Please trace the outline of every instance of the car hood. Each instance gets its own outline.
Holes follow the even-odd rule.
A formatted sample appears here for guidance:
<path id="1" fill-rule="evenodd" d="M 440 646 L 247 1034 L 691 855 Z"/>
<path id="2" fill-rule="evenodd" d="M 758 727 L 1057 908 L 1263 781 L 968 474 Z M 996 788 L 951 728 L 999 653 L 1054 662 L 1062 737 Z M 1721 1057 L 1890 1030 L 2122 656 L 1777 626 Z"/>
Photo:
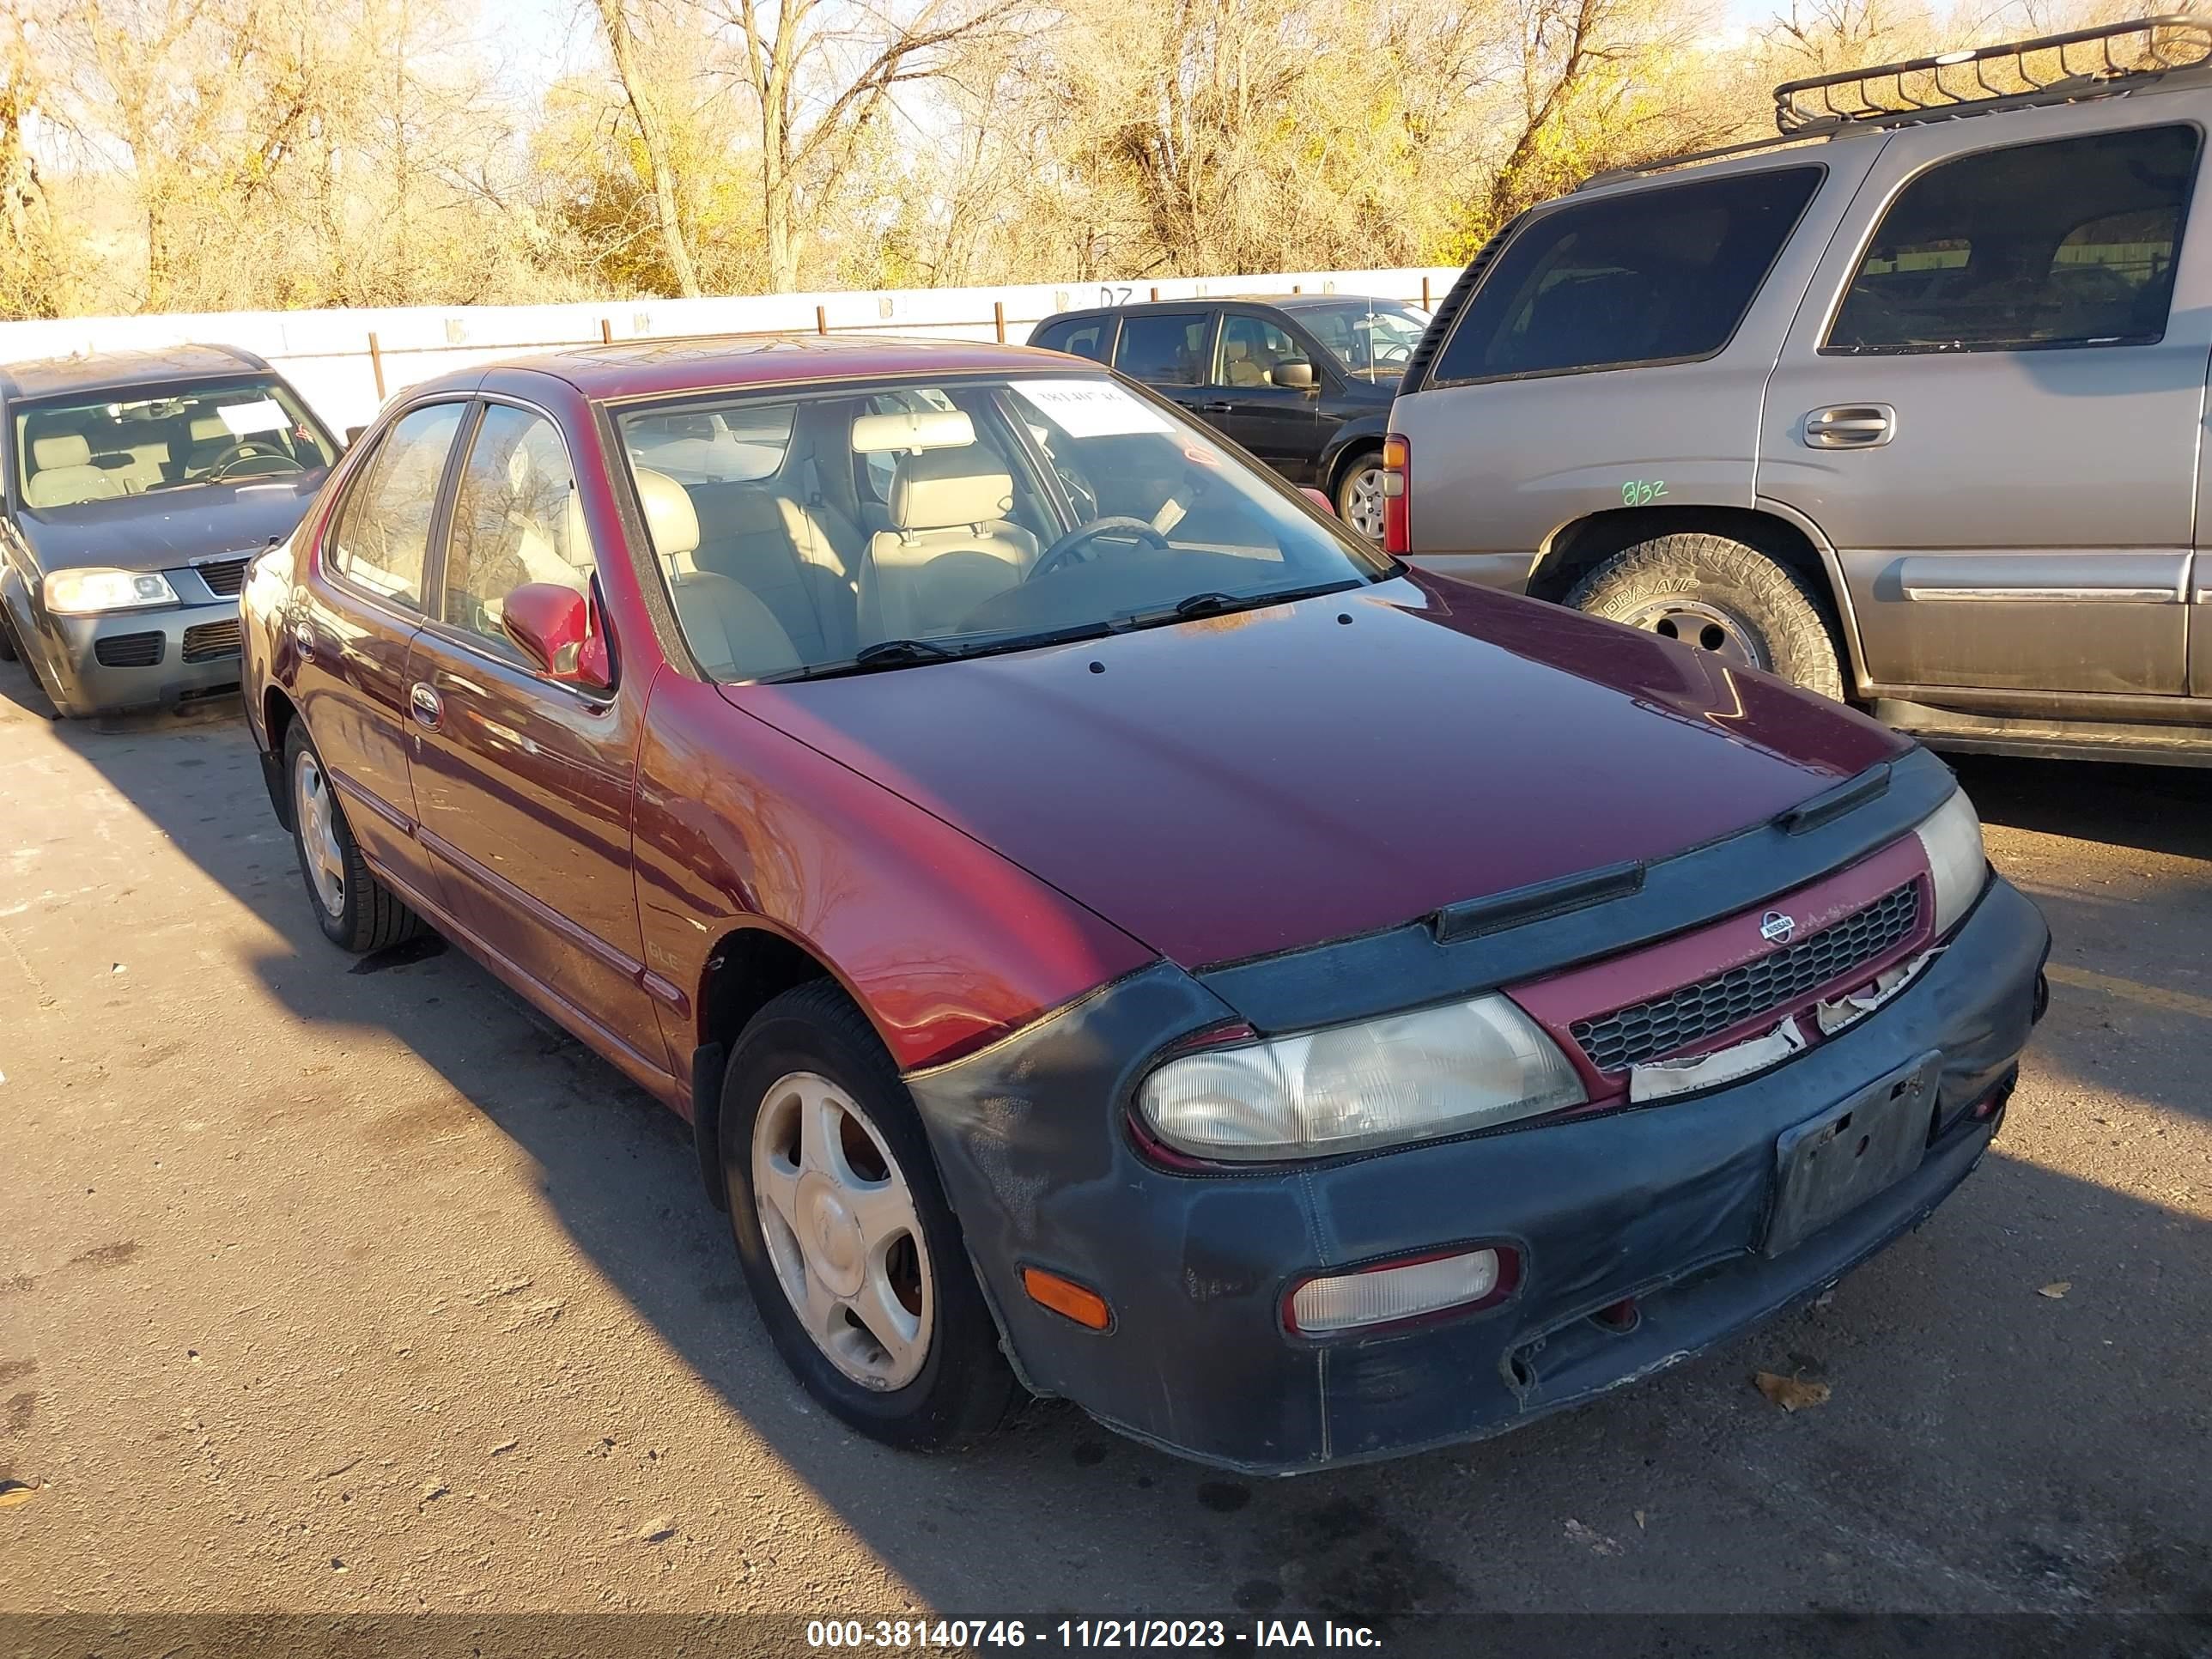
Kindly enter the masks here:
<path id="1" fill-rule="evenodd" d="M 1073 645 L 809 683 L 725 688 L 731 701 L 979 839 L 1176 962 L 1193 969 L 1389 927 L 1457 902 L 1626 860 L 1662 859 L 1759 823 L 1910 745 L 1855 712 L 1653 635 L 1422 573 L 1357 591 Z"/>
<path id="2" fill-rule="evenodd" d="M 55 507 L 19 510 L 15 521 L 44 571 L 91 565 L 143 572 L 171 569 L 207 555 L 252 554 L 294 529 L 327 473 L 319 471 L 277 483 L 245 480 L 235 485 L 204 485 Z"/>

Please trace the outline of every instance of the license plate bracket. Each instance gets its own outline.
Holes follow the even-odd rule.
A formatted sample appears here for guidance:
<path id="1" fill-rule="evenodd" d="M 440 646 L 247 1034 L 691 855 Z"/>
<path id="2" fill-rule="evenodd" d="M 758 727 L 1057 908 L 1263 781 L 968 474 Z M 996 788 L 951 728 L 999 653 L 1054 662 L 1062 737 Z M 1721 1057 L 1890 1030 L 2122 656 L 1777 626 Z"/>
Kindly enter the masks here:
<path id="1" fill-rule="evenodd" d="M 1760 1254 L 1776 1257 L 1916 1170 L 1923 1158 L 1942 1063 L 1941 1052 L 1930 1049 L 1777 1137 L 1775 1199 Z"/>

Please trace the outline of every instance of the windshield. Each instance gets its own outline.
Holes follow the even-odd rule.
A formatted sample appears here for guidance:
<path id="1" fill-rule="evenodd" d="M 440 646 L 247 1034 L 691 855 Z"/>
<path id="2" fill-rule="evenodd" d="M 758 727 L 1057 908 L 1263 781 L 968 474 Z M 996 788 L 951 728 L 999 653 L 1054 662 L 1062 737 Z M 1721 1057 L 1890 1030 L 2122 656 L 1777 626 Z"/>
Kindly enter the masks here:
<path id="1" fill-rule="evenodd" d="M 1401 374 L 1430 320 L 1429 314 L 1415 307 L 1387 300 L 1354 300 L 1334 304 L 1297 307 L 1291 312 L 1346 369 L 1360 374 Z"/>
<path id="2" fill-rule="evenodd" d="M 696 656 L 715 678 L 744 680 L 870 671 L 1207 616 L 1378 579 L 1391 567 L 1204 433 L 1103 374 L 847 385 L 804 395 L 722 396 L 623 414 L 618 428 L 676 616 Z"/>
<path id="3" fill-rule="evenodd" d="M 260 481 L 296 483 L 306 475 L 319 477 L 335 458 L 334 446 L 288 387 L 268 377 L 246 376 L 143 388 L 117 388 L 24 406 L 15 414 L 12 435 L 21 499 L 31 509 L 68 507 L 146 494 Z"/>

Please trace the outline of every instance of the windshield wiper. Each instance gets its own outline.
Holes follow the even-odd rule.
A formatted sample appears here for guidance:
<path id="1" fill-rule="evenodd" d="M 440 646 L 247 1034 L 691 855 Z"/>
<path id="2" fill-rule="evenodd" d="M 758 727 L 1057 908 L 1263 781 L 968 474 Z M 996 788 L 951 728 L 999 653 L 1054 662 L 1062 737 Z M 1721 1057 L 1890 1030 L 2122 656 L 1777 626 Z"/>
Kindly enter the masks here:
<path id="1" fill-rule="evenodd" d="M 1116 628 L 1131 629 L 1201 618 L 1280 605 L 1366 585 L 1364 578 L 1352 577 L 1303 586 L 1237 595 L 1218 591 L 1207 591 L 1189 595 L 1164 607 L 1131 612 L 1116 619 Z"/>
<path id="2" fill-rule="evenodd" d="M 859 667 L 902 666 L 920 663 L 949 660 L 959 653 L 942 645 L 920 639 L 897 638 L 874 642 L 860 649 L 851 661 Z"/>

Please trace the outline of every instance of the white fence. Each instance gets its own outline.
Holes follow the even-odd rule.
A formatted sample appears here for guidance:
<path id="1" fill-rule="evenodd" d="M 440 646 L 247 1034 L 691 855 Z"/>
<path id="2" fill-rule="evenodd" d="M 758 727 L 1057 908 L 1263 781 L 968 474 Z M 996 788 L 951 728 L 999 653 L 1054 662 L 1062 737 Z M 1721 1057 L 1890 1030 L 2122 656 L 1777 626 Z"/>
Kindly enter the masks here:
<path id="1" fill-rule="evenodd" d="M 198 342 L 238 346 L 270 360 L 335 428 L 367 423 L 385 399 L 404 387 L 449 370 L 535 350 L 659 337 L 785 332 L 872 332 L 1022 343 L 1042 317 L 1074 307 L 1226 295 L 1338 292 L 1429 303 L 1440 299 L 1458 271 L 1440 269 L 1315 272 L 1108 283 L 504 307 L 421 307 L 156 315 L 0 323 L 0 362 Z"/>

